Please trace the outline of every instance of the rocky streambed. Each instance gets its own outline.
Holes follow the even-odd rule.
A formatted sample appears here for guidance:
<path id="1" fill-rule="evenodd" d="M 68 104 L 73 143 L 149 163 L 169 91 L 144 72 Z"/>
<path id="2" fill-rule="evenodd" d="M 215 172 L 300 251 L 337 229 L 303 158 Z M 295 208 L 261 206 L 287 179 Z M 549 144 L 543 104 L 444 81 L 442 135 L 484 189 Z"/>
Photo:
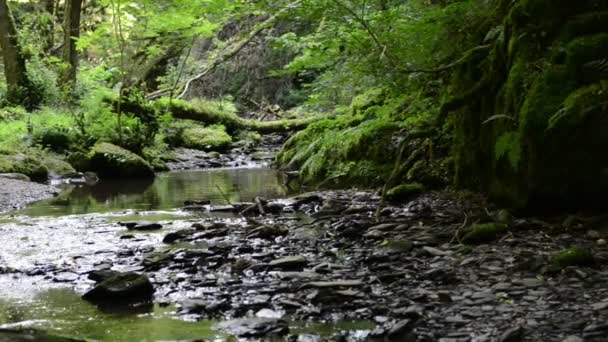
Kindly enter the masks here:
<path id="1" fill-rule="evenodd" d="M 267 200 L 257 195 L 247 202 L 194 197 L 179 209 L 167 211 L 132 211 L 39 218 L 16 215 L 0 227 L 4 247 L 0 252 L 2 298 L 13 298 L 4 307 L 18 313 L 2 320 L 6 329 L 29 327 L 71 337 L 104 340 L 187 340 L 223 340 L 232 335 L 244 340 L 325 341 L 603 341 L 608 335 L 608 289 L 605 285 L 608 280 L 608 248 L 604 242 L 603 218 L 511 219 L 504 228 L 464 245 L 462 234 L 471 224 L 503 221 L 505 215 L 473 197 L 463 200 L 446 193 L 428 193 L 407 203 L 388 205 L 376 215 L 379 197 L 370 191 L 325 191 Z M 114 331 L 113 336 L 88 327 L 80 321 L 65 325 L 74 314 L 96 322 L 102 331 Z M 78 298 L 89 291 L 106 291 L 110 288 L 120 291 L 118 305 L 107 291 L 103 296 Z M 148 331 L 154 327 L 174 333 L 155 335 Z M 17 302 L 35 306 L 26 315 Z M 145 287 L 130 287 L 134 282 Z"/>

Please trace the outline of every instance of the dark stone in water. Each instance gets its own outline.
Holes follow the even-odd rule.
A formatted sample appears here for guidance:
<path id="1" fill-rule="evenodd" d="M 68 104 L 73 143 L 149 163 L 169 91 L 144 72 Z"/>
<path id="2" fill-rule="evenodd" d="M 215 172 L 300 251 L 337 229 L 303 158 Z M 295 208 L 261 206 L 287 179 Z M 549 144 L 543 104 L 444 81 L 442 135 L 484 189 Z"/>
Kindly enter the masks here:
<path id="1" fill-rule="evenodd" d="M 21 330 L 19 329 L 0 329 L 0 342 L 29 342 L 33 341 L 56 342 L 72 342 L 83 341 L 74 339 L 50 335 L 46 332 L 28 329 Z"/>
<path id="2" fill-rule="evenodd" d="M 132 222 L 125 226 L 130 230 L 141 231 L 151 231 L 158 230 L 162 229 L 162 225 L 157 223 L 135 223 L 135 225 L 132 225 Z"/>
<path id="3" fill-rule="evenodd" d="M 273 335 L 277 335 L 281 336 L 287 334 L 289 330 L 287 322 L 283 320 L 264 318 L 248 318 L 246 319 L 238 319 L 222 322 L 215 325 L 215 328 L 223 332 L 239 337 L 249 338 L 262 337 Z"/>
<path id="4" fill-rule="evenodd" d="M 163 242 L 169 244 L 185 238 L 190 236 L 195 233 L 195 230 L 191 229 L 183 229 L 175 232 L 172 232 L 168 234 L 164 237 Z"/>
<path id="5" fill-rule="evenodd" d="M 83 295 L 83 299 L 96 304 L 125 304 L 151 301 L 155 290 L 150 281 L 146 276 L 131 272 L 115 274 L 98 283 L 94 288 Z"/>
<path id="6" fill-rule="evenodd" d="M 299 270 L 302 271 L 307 264 L 307 260 L 303 257 L 299 256 L 290 256 L 282 258 L 271 261 L 268 265 L 271 269 L 290 270 L 295 271 Z"/>

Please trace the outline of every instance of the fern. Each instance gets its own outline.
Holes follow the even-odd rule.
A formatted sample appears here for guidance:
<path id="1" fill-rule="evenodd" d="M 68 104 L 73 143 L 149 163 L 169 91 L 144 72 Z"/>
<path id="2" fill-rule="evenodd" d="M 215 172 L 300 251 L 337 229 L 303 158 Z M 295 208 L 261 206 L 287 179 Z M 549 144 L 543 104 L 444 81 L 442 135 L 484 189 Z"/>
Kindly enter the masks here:
<path id="1" fill-rule="evenodd" d="M 499 160 L 505 156 L 507 157 L 511 166 L 515 171 L 518 169 L 521 157 L 520 132 L 507 132 L 500 136 L 497 140 L 495 147 L 495 156 L 496 160 Z"/>
<path id="2" fill-rule="evenodd" d="M 606 74 L 608 74 L 608 58 L 602 58 L 604 59 L 595 60 L 584 64 L 584 66 L 592 71 L 601 75 Z"/>

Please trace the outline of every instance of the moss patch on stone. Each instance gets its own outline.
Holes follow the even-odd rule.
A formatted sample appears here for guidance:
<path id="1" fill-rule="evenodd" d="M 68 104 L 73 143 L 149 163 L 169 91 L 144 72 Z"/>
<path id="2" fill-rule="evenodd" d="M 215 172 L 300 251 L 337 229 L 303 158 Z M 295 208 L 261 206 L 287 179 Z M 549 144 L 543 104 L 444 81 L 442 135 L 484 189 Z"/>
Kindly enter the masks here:
<path id="1" fill-rule="evenodd" d="M 417 183 L 408 183 L 406 184 L 402 184 L 388 190 L 386 194 L 386 200 L 394 202 L 405 201 L 409 200 L 425 191 L 424 185 Z"/>
<path id="2" fill-rule="evenodd" d="M 595 259 L 591 251 L 582 247 L 576 246 L 564 250 L 560 252 L 553 256 L 552 261 L 553 264 L 560 267 L 575 266 L 595 266 Z"/>
<path id="3" fill-rule="evenodd" d="M 474 224 L 470 226 L 461 232 L 461 241 L 466 244 L 480 244 L 493 241 L 505 234 L 507 230 L 507 226 L 505 224 L 497 223 L 486 223 L 484 224 Z"/>
<path id="4" fill-rule="evenodd" d="M 184 147 L 202 150 L 214 150 L 212 151 L 224 150 L 229 147 L 232 142 L 232 138 L 226 131 L 225 127 L 221 125 L 214 125 L 206 127 L 198 125 L 194 125 L 194 126 L 184 129 L 182 138 Z"/>
<path id="5" fill-rule="evenodd" d="M 154 177 L 154 172 L 149 163 L 139 156 L 125 149 L 109 143 L 99 143 L 94 146 L 89 154 L 90 164 L 91 169 L 96 172 L 102 178 L 145 178 Z"/>
<path id="6" fill-rule="evenodd" d="M 0 154 L 0 173 L 18 173 L 26 175 L 32 180 L 41 182 L 47 180 L 49 171 L 47 167 L 38 159 L 21 154 L 16 154 L 10 155 L 4 154 Z"/>

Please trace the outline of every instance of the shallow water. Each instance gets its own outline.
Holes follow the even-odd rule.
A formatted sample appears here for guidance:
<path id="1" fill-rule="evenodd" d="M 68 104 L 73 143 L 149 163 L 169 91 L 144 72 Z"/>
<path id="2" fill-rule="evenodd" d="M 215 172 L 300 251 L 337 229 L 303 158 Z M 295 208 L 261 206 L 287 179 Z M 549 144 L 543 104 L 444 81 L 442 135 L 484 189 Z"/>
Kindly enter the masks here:
<path id="1" fill-rule="evenodd" d="M 80 295 L 93 284 L 86 279 L 87 272 L 108 261 L 116 271 L 137 270 L 138 262 L 133 261 L 142 255 L 129 259 L 116 259 L 115 255 L 126 250 L 138 250 L 142 254 L 161 245 L 162 237 L 169 231 L 188 227 L 198 215 L 179 209 L 186 200 L 209 200 L 213 205 L 249 201 L 255 197 L 278 198 L 287 196 L 289 192 L 276 172 L 268 169 L 224 169 L 219 170 L 173 172 L 161 174 L 153 181 L 132 181 L 102 182 L 93 187 L 70 186 L 57 198 L 37 203 L 21 211 L 0 216 L 0 242 L 4 247 L 0 249 L 0 266 L 21 271 L 0 275 L 0 328 L 31 327 L 48 331 L 54 334 L 75 338 L 105 341 L 172 341 L 202 339 L 217 341 L 238 341 L 213 330 L 214 321 L 189 322 L 177 317 L 175 307 L 154 305 L 137 312 L 104 312 L 81 299 Z M 290 322 L 291 333 L 312 333 L 327 336 L 338 330 L 370 329 L 369 322 L 341 322 L 333 324 Z M 134 239 L 120 239 L 125 234 L 132 234 L 116 223 L 130 220 L 160 222 L 166 227 L 160 232 L 136 233 Z M 78 279 L 76 288 L 69 279 Z"/>
<path id="2" fill-rule="evenodd" d="M 250 201 L 257 196 L 268 199 L 284 197 L 289 193 L 279 174 L 276 170 L 262 168 L 235 168 L 231 169 L 223 169 L 188 171 L 177 171 L 158 174 L 154 180 L 133 180 L 101 181 L 94 186 L 65 186 L 64 192 L 58 197 L 37 203 L 17 213 L 30 216 L 54 216 L 95 213 L 103 213 L 130 210 L 148 211 L 173 209 L 184 205 L 184 201 L 191 200 L 208 200 L 213 204 L 223 204 Z"/>

